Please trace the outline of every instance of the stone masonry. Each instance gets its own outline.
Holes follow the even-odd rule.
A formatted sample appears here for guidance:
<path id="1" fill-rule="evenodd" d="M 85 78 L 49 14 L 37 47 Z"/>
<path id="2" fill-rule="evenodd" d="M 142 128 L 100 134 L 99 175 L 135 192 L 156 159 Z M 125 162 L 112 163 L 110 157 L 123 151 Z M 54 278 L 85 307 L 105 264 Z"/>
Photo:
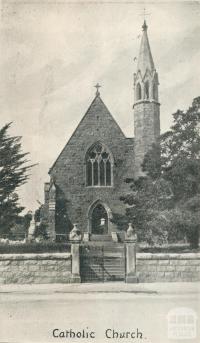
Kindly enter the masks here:
<path id="1" fill-rule="evenodd" d="M 57 283 L 65 283 L 78 282 L 74 279 L 80 278 L 79 271 L 78 260 L 76 254 L 72 257 L 70 253 L 58 253 L 48 254 L 2 254 L 0 257 L 0 284 L 13 284 L 11 283 L 25 284 L 36 283 L 34 284 Z M 172 282 L 183 281 L 187 282 L 196 281 L 200 281 L 200 253 L 170 254 L 164 254 L 136 253 L 136 275 L 139 282 Z M 72 264 L 73 258 L 75 264 L 73 268 Z"/>
<path id="2" fill-rule="evenodd" d="M 141 170 L 141 165 L 143 161 L 145 155 L 148 151 L 152 144 L 155 143 L 160 134 L 160 117 L 159 104 L 155 102 L 145 101 L 135 103 L 134 108 L 134 123 L 135 141 L 134 139 L 135 148 L 134 153 L 135 151 L 134 159 L 135 157 L 135 175 L 139 175 Z"/>
<path id="3" fill-rule="evenodd" d="M 14 283 L 25 284 L 36 283 L 34 284 L 55 283 L 70 283 L 72 278 L 71 271 L 71 254 L 67 253 L 60 253 L 48 254 L 6 254 L 0 255 L 0 284 L 10 284 Z"/>
<path id="4" fill-rule="evenodd" d="M 136 269 L 139 282 L 169 282 L 196 281 L 200 281 L 200 254 L 191 253 L 179 254 L 163 254 L 137 253 L 137 265 Z"/>

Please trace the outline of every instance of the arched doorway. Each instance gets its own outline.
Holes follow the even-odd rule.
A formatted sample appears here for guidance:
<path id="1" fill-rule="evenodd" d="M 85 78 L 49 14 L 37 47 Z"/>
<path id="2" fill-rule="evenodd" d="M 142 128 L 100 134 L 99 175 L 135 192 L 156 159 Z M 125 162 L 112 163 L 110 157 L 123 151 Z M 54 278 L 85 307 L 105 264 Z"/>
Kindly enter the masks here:
<path id="1" fill-rule="evenodd" d="M 112 219 L 112 215 L 111 211 L 107 205 L 98 200 L 94 203 L 93 203 L 89 209 L 88 214 L 88 232 L 93 235 L 109 235 L 109 234 L 111 230 L 112 223 L 110 221 L 111 217 Z"/>
<path id="2" fill-rule="evenodd" d="M 108 217 L 107 212 L 105 208 L 102 204 L 98 203 L 94 208 L 91 215 L 91 233 L 97 235 L 103 235 L 108 234 Z"/>

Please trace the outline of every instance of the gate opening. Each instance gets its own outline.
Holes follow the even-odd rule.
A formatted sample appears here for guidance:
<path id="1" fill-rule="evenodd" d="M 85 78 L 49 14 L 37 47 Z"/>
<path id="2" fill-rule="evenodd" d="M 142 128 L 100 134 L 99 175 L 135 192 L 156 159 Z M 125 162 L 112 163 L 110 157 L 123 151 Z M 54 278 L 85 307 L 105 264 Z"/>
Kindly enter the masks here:
<path id="1" fill-rule="evenodd" d="M 81 282 L 102 282 L 125 281 L 125 252 L 123 244 L 119 244 L 115 246 L 111 245 L 110 246 L 100 245 L 87 245 L 83 244 L 80 248 L 80 268 Z"/>

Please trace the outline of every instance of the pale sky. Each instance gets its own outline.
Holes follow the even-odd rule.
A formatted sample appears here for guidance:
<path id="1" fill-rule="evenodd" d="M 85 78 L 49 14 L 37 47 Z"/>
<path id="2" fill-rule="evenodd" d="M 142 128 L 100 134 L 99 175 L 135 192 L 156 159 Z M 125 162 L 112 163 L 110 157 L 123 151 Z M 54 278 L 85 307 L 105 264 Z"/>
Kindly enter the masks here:
<path id="1" fill-rule="evenodd" d="M 48 171 L 88 108 L 95 95 L 94 85 L 98 82 L 102 85 L 101 97 L 127 137 L 133 137 L 134 128 L 133 121 L 133 74 L 137 68 L 133 58 L 138 55 L 143 21 L 142 13 L 144 6 L 142 2 L 134 3 L 122 1 L 117 3 L 90 2 L 86 3 L 67 3 L 67 1 L 43 0 L 41 4 L 37 1 L 19 1 L 1 1 L 1 53 L 0 102 L 1 106 L 0 127 L 9 121 L 14 122 L 9 134 L 22 136 L 23 150 L 30 153 L 31 162 L 39 165 L 33 168 L 29 182 L 20 189 L 21 203 L 28 210 L 38 208 L 37 200 L 43 202 L 43 183 L 49 180 Z M 190 106 L 193 98 L 200 95 L 200 2 L 183 2 L 155 3 L 145 2 L 147 14 L 148 34 L 153 58 L 160 80 L 161 126 L 162 133 L 171 126 L 172 114 L 178 109 L 185 109 Z"/>

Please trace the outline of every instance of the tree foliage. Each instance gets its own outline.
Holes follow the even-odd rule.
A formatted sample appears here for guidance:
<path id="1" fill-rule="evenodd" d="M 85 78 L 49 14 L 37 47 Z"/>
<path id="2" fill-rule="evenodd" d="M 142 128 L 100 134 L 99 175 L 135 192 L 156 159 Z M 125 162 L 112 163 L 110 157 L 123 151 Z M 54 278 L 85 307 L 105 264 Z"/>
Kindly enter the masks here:
<path id="1" fill-rule="evenodd" d="M 144 158 L 142 168 L 144 172 L 144 176 L 132 181 L 131 186 L 131 192 L 121 199 L 127 205 L 126 212 L 127 219 L 135 224 L 138 230 L 140 240 L 145 240 L 152 244 L 174 241 L 182 238 L 186 236 L 191 245 L 194 247 L 198 245 L 200 222 L 200 97 L 194 99 L 191 107 L 186 111 L 178 111 L 173 114 L 173 124 L 169 131 L 160 136 L 159 141 L 152 145 L 152 146 Z"/>
<path id="2" fill-rule="evenodd" d="M 16 222 L 17 219 L 24 208 L 19 205 L 19 197 L 16 192 L 20 186 L 24 184 L 27 180 L 29 176 L 28 172 L 32 166 L 27 164 L 28 162 L 27 157 L 28 153 L 23 153 L 21 146 L 21 137 L 13 137 L 9 136 L 8 131 L 10 127 L 11 123 L 4 126 L 0 131 L 0 236 L 9 235 L 11 229 Z"/>
<path id="3" fill-rule="evenodd" d="M 141 241 L 145 241 L 151 244 L 159 244 L 167 241 L 167 234 L 169 226 L 169 222 L 166 219 L 166 212 L 170 210 L 172 200 L 171 189 L 168 183 L 162 178 L 153 179 L 148 176 L 144 176 L 137 179 L 131 181 L 131 192 L 124 197 L 120 197 L 126 206 L 126 212 L 127 222 L 132 222 L 137 229 L 138 239 Z"/>

